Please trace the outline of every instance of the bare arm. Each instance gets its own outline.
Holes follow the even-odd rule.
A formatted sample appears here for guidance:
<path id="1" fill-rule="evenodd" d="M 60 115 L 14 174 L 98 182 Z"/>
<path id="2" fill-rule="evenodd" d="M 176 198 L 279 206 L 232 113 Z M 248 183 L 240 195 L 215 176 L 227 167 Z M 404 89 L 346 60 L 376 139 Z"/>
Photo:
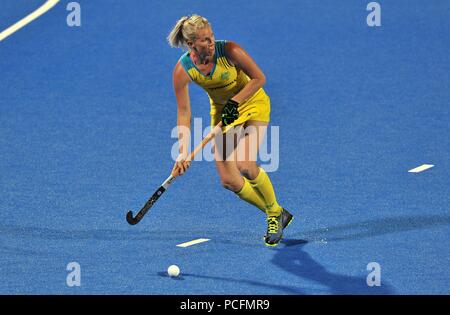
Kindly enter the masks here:
<path id="1" fill-rule="evenodd" d="M 227 42 L 225 49 L 227 57 L 235 66 L 241 69 L 251 79 L 241 91 L 232 98 L 235 101 L 239 103 L 243 102 L 249 98 L 254 94 L 265 84 L 266 80 L 265 75 L 256 63 L 244 49 L 237 44 L 233 42 Z"/>
<path id="2" fill-rule="evenodd" d="M 177 116 L 178 136 L 179 142 L 180 156 L 185 157 L 188 155 L 190 139 L 190 132 L 191 114 L 189 93 L 188 84 L 190 83 L 190 79 L 188 75 L 183 68 L 179 61 L 175 67 L 173 73 L 173 86 L 177 102 Z M 189 164 L 176 163 L 175 167 L 178 167 L 180 171 L 179 172 L 180 176 L 189 166 Z"/>

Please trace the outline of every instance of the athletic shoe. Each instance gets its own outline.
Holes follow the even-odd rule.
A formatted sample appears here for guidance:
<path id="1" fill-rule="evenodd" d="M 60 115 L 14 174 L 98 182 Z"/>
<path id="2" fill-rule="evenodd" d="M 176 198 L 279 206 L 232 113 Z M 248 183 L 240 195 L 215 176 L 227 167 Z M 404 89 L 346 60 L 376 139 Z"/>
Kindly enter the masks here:
<path id="1" fill-rule="evenodd" d="M 287 210 L 283 208 L 282 215 L 282 225 L 284 230 L 292 221 L 293 219 L 294 218 L 292 214 L 287 211 Z"/>

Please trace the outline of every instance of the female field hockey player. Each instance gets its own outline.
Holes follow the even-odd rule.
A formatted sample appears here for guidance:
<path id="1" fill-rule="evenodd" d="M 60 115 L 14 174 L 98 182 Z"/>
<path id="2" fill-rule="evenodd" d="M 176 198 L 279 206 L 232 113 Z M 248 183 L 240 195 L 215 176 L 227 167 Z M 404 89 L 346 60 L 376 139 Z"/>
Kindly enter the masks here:
<path id="1" fill-rule="evenodd" d="M 191 113 L 188 86 L 193 81 L 206 91 L 210 99 L 211 126 L 213 127 L 222 121 L 223 127 L 222 139 L 214 141 L 214 151 L 216 167 L 223 186 L 234 193 L 243 200 L 257 207 L 267 214 L 268 229 L 264 239 L 267 246 L 276 246 L 282 238 L 283 230 L 293 219 L 292 215 L 278 204 L 272 184 L 266 172 L 256 164 L 259 147 L 265 135 L 270 118 L 270 99 L 262 88 L 266 80 L 263 72 L 243 48 L 231 41 L 215 40 L 211 26 L 207 19 L 198 15 L 181 17 L 167 38 L 172 47 L 186 48 L 188 50 L 178 61 L 173 72 L 173 84 L 178 106 L 177 123 L 179 130 L 183 128 L 190 130 Z M 175 174 L 182 175 L 188 168 L 190 163 L 183 160 L 188 156 L 189 135 L 183 135 L 179 132 L 180 153 L 174 166 Z M 236 126 L 247 131 L 234 144 L 234 135 L 231 151 L 224 154 L 229 131 Z M 237 152 L 246 153 L 237 160 Z"/>

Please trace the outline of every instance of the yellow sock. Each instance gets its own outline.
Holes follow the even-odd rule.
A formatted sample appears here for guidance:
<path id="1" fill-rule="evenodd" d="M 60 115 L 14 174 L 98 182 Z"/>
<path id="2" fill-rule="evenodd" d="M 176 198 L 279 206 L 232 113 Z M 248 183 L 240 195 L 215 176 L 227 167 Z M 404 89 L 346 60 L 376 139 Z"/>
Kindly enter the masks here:
<path id="1" fill-rule="evenodd" d="M 260 167 L 260 171 L 257 177 L 253 180 L 248 180 L 253 188 L 258 191 L 263 200 L 265 205 L 264 208 L 268 216 L 277 216 L 281 214 L 282 208 L 277 202 L 274 190 L 271 182 L 269 177 L 265 171 Z"/>
<path id="2" fill-rule="evenodd" d="M 244 185 L 240 191 L 235 194 L 241 199 L 255 206 L 265 213 L 265 203 L 258 193 L 251 185 L 248 180 L 244 177 Z"/>

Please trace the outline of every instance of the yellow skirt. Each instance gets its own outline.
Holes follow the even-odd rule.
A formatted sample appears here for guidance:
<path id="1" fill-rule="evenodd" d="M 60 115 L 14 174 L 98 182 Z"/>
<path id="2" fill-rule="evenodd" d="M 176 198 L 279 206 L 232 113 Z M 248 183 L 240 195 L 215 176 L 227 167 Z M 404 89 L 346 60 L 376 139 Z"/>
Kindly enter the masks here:
<path id="1" fill-rule="evenodd" d="M 264 122 L 270 122 L 270 98 L 261 87 L 251 98 L 246 101 L 238 105 L 239 118 L 231 124 L 227 126 L 222 127 L 222 133 L 226 133 L 231 127 L 245 123 L 247 121 L 252 120 Z M 210 112 L 211 116 L 211 128 L 215 127 L 221 120 L 221 115 L 222 109 L 224 105 L 222 105 L 211 103 L 211 108 Z"/>

